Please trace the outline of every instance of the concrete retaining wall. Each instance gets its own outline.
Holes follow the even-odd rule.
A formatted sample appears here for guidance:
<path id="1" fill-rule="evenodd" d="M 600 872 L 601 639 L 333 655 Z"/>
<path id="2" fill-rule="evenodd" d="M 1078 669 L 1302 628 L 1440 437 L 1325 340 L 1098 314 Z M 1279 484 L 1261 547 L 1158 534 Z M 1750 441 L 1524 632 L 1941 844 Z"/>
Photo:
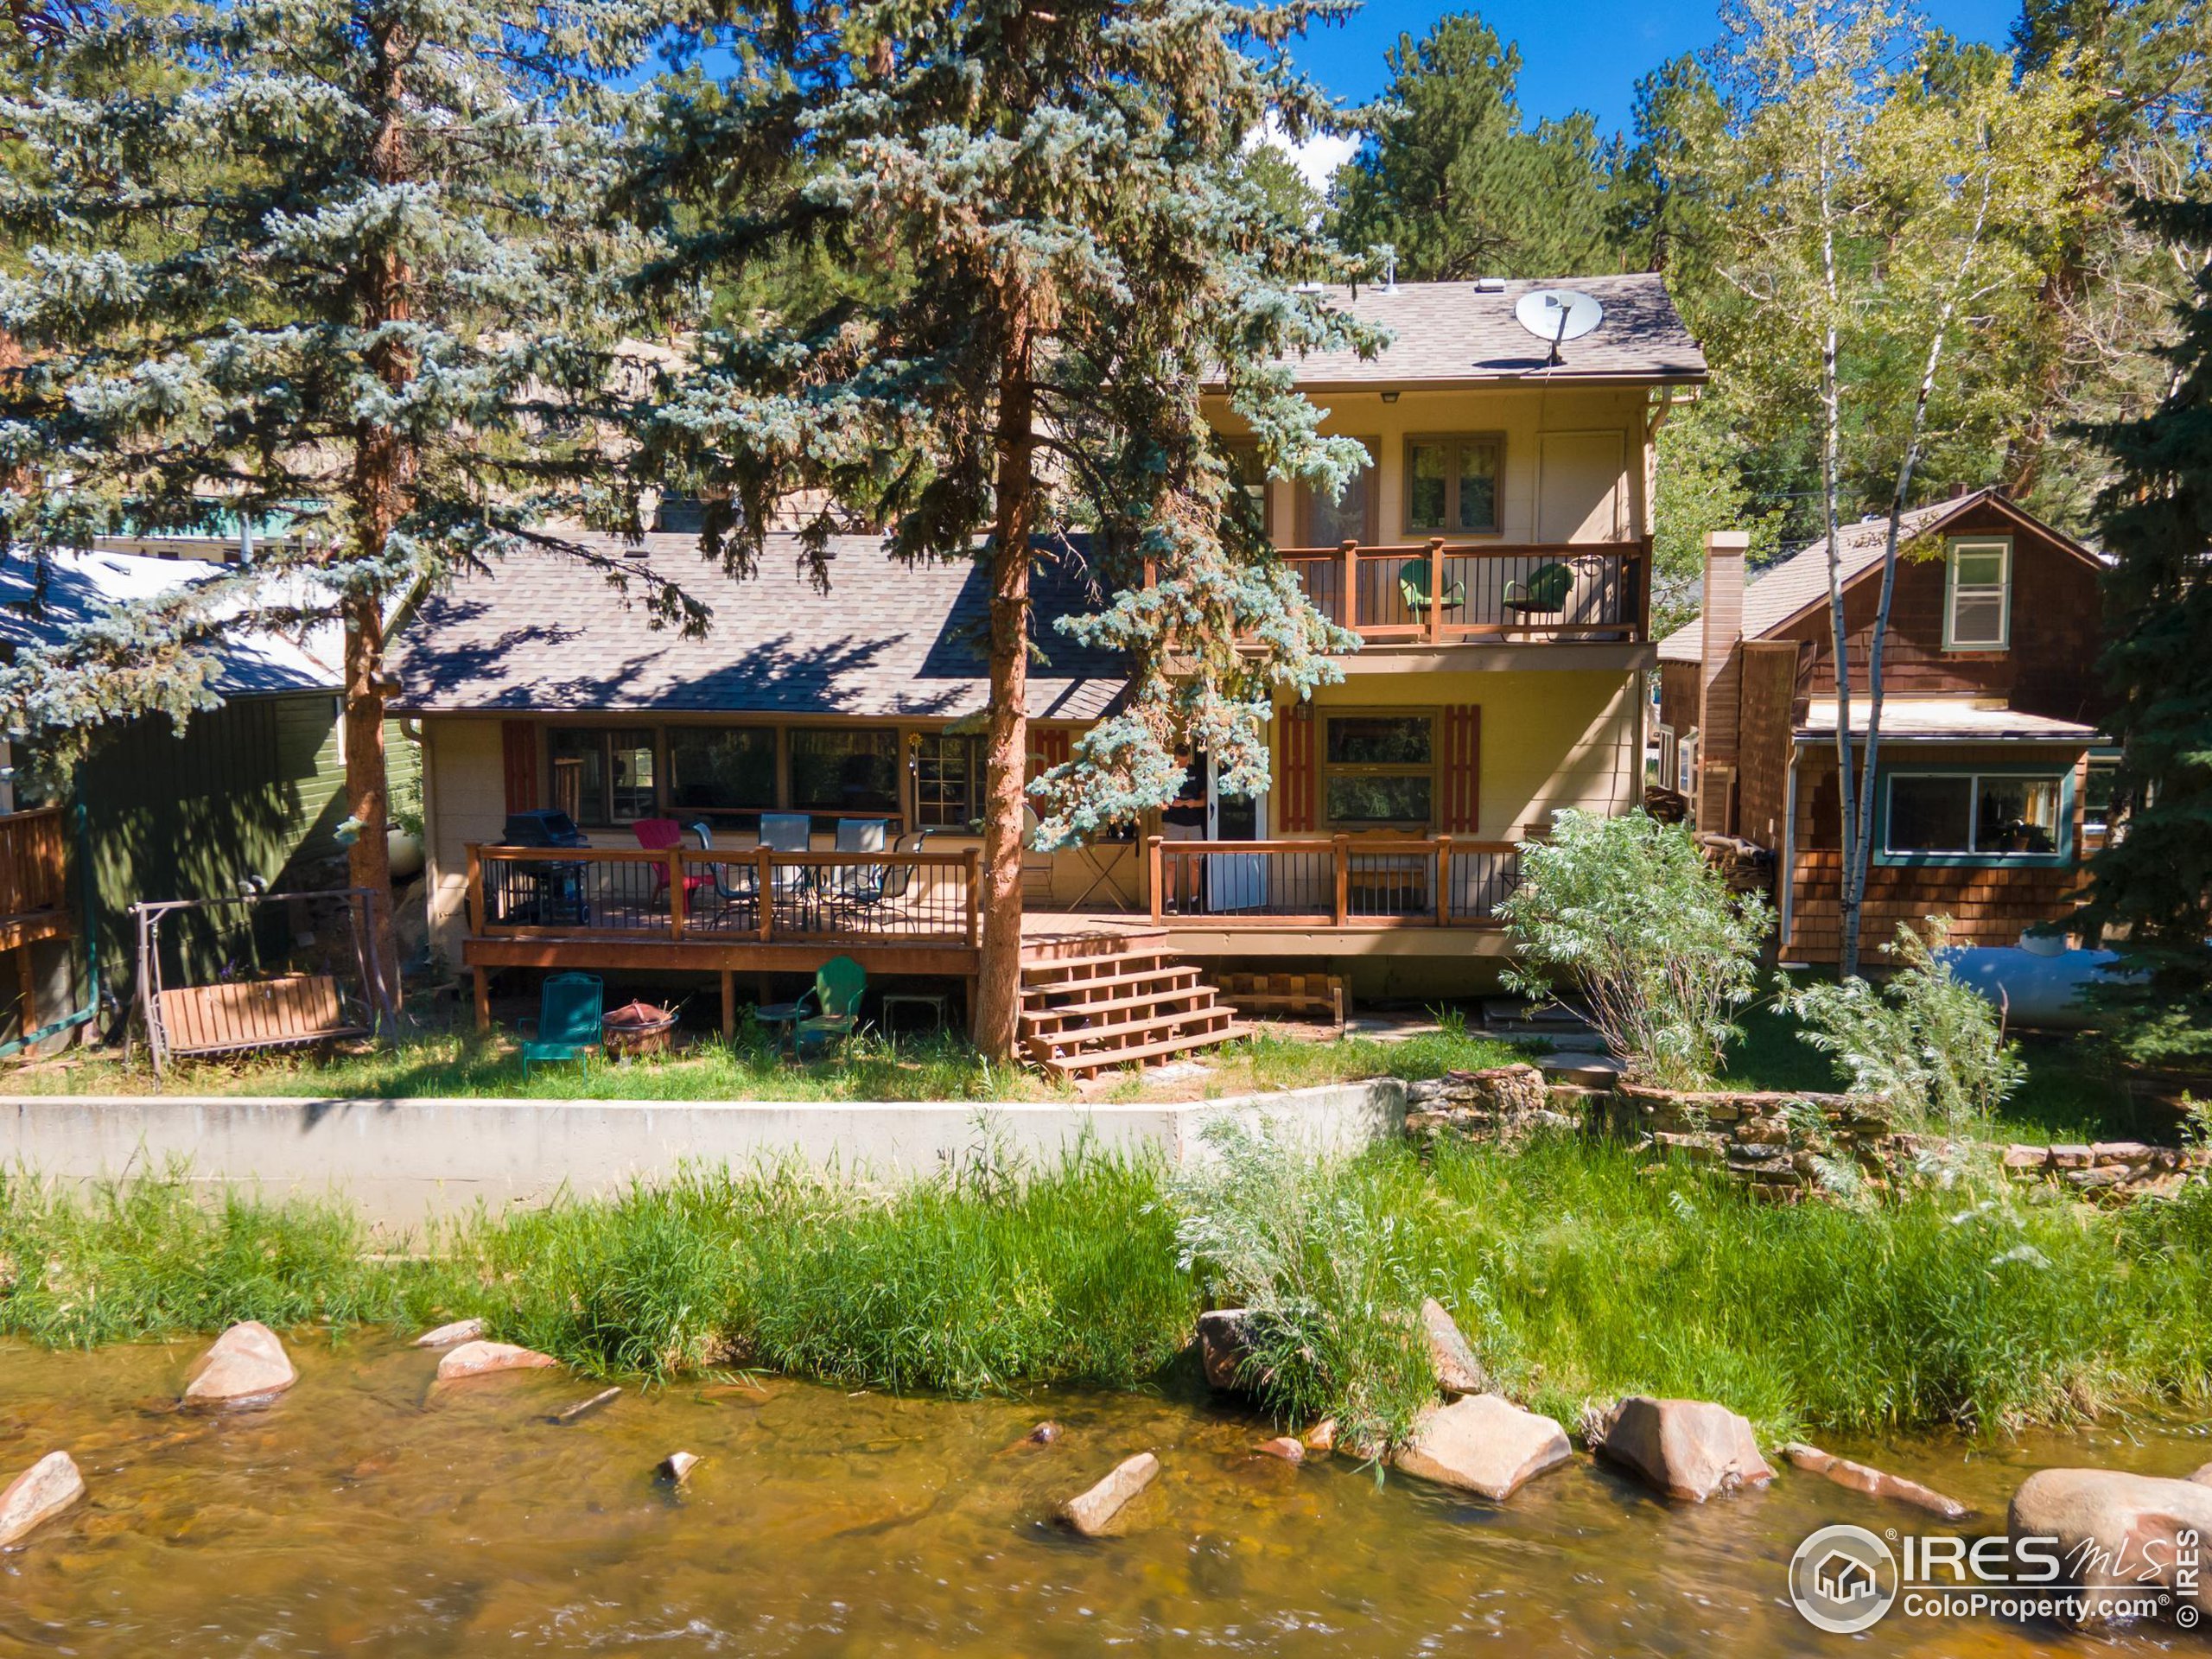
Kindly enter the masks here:
<path id="1" fill-rule="evenodd" d="M 886 1179 L 932 1173 L 998 1143 L 1033 1160 L 1055 1159 L 1088 1133 L 1101 1148 L 1160 1147 L 1176 1164 L 1207 1155 L 1200 1133 L 1220 1116 L 1284 1123 L 1319 1149 L 1351 1150 L 1401 1131 L 1404 1085 L 1387 1080 L 1202 1102 L 1116 1104 L 923 1103 L 690 1103 L 467 1099 L 296 1099 L 224 1096 L 0 1096 L 0 1164 L 40 1177 L 86 1183 L 183 1165 L 194 1183 L 256 1190 L 266 1196 L 343 1195 L 377 1225 L 403 1227 L 457 1211 L 542 1202 L 564 1186 L 576 1194 L 607 1194 L 637 1179 L 668 1178 L 685 1165 L 736 1166 L 785 1157 Z"/>

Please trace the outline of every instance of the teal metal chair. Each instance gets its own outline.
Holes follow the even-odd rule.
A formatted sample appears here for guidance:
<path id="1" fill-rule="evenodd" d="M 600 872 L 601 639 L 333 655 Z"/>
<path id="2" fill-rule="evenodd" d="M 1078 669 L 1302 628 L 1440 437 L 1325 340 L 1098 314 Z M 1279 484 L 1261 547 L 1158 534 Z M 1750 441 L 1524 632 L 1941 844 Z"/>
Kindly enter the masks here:
<path id="1" fill-rule="evenodd" d="M 1407 608 L 1417 615 L 1425 615 L 1431 606 L 1431 581 L 1430 561 L 1424 557 L 1408 561 L 1401 567 L 1399 579 L 1402 601 Z M 1457 609 L 1465 605 L 1465 582 L 1455 581 L 1440 595 L 1440 606 L 1446 609 Z"/>
<path id="2" fill-rule="evenodd" d="M 588 1071 L 591 1054 L 602 1045 L 603 982 L 598 976 L 570 972 L 547 978 L 542 990 L 540 1014 L 534 1020 L 526 1019 L 518 1024 L 524 1076 L 526 1081 L 533 1065 L 578 1061 Z"/>
<path id="3" fill-rule="evenodd" d="M 787 1033 L 794 1054 L 803 1058 L 810 1042 L 824 1046 L 830 1039 L 849 1038 L 857 1027 L 859 1003 L 866 988 L 866 972 L 849 957 L 839 956 L 817 969 L 814 988 L 792 1002 L 764 1006 L 756 1009 L 755 1019 L 781 1033 Z"/>
<path id="4" fill-rule="evenodd" d="M 1526 581 L 1508 582 L 1502 601 L 1505 608 L 1522 614 L 1549 614 L 1563 611 L 1573 588 L 1573 572 L 1568 566 L 1555 562 L 1541 564 L 1530 572 Z"/>

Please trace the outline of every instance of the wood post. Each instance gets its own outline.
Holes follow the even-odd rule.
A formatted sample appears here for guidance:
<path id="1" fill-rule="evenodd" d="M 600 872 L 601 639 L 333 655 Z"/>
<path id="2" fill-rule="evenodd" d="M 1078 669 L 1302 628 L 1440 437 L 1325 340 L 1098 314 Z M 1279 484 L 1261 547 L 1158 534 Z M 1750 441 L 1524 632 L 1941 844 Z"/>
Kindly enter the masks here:
<path id="1" fill-rule="evenodd" d="M 1346 539 L 1340 545 L 1339 552 L 1342 563 L 1340 582 L 1342 588 L 1341 615 L 1335 620 L 1344 628 L 1356 631 L 1358 619 L 1357 582 L 1358 563 L 1357 540 Z"/>
<path id="2" fill-rule="evenodd" d="M 1334 872 L 1333 918 L 1335 925 L 1341 927 L 1346 924 L 1349 912 L 1349 836 L 1340 833 L 1332 837 Z"/>
<path id="3" fill-rule="evenodd" d="M 762 846 L 755 849 L 756 899 L 759 918 L 759 937 L 761 942 L 767 943 L 772 940 L 774 901 L 772 854 L 771 849 Z"/>
<path id="4" fill-rule="evenodd" d="M 488 991 L 488 975 L 485 969 L 479 967 L 473 969 L 473 989 L 475 1027 L 480 1033 L 489 1032 L 491 1026 Z"/>
<path id="5" fill-rule="evenodd" d="M 966 940 L 969 949 L 978 948 L 981 941 L 982 895 L 980 849 L 970 848 L 964 849 L 966 900 Z"/>
<path id="6" fill-rule="evenodd" d="M 38 1027 L 36 988 L 31 945 L 26 942 L 15 950 L 19 982 L 21 1006 L 21 1036 L 26 1039 Z"/>
<path id="7" fill-rule="evenodd" d="M 469 931 L 472 937 L 481 937 L 485 931 L 486 914 L 483 883 L 484 873 L 480 843 L 468 843 L 466 848 L 467 863 L 466 888 Z"/>
<path id="8" fill-rule="evenodd" d="M 725 1042 L 734 1039 L 736 1024 L 735 974 L 726 969 L 720 973 L 721 1031 Z"/>
<path id="9" fill-rule="evenodd" d="M 1652 537 L 1647 536 L 1641 540 L 1637 556 L 1637 615 L 1631 639 L 1639 642 L 1649 639 L 1651 620 L 1650 601 L 1654 559 L 1654 542 Z"/>
<path id="10" fill-rule="evenodd" d="M 1440 643 L 1442 639 L 1443 601 L 1442 597 L 1444 539 L 1440 537 L 1430 539 L 1428 553 L 1428 613 L 1426 625 L 1428 640 L 1433 644 Z"/>
<path id="11" fill-rule="evenodd" d="M 683 853 L 680 844 L 667 850 L 665 865 L 670 898 L 671 932 L 672 940 L 680 942 L 684 935 L 687 906 Z"/>
<path id="12" fill-rule="evenodd" d="M 1448 925 L 1450 916 L 1450 864 L 1452 843 L 1451 836 L 1447 833 L 1437 837 L 1435 911 L 1437 925 L 1440 927 Z"/>
<path id="13" fill-rule="evenodd" d="M 1163 836 L 1153 836 L 1148 838 L 1147 849 L 1148 876 L 1150 893 L 1150 920 L 1156 925 L 1161 923 L 1163 917 L 1164 867 Z"/>

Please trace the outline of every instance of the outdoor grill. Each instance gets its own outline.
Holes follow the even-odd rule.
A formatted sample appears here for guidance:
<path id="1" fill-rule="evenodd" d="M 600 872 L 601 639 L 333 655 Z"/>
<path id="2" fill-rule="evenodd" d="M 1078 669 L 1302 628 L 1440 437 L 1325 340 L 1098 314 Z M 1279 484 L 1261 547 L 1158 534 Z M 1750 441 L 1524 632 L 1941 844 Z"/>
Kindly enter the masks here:
<path id="1" fill-rule="evenodd" d="M 582 861 L 508 861 L 495 864 L 490 899 L 493 918 L 518 924 L 588 926 L 590 918 L 586 868 Z M 590 842 L 568 813 L 550 808 L 508 813 L 502 831 L 502 844 L 522 848 L 586 848 Z"/>

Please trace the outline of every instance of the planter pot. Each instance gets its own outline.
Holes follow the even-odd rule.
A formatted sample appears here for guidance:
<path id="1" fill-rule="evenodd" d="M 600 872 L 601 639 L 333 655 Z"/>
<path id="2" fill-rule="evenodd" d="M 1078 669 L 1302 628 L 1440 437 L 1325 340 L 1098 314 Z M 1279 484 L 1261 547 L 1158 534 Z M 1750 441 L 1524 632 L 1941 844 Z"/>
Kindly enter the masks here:
<path id="1" fill-rule="evenodd" d="M 396 880 L 410 878 L 423 870 L 425 861 L 424 849 L 420 838 L 400 829 L 391 828 L 387 830 L 388 855 L 391 874 Z"/>

